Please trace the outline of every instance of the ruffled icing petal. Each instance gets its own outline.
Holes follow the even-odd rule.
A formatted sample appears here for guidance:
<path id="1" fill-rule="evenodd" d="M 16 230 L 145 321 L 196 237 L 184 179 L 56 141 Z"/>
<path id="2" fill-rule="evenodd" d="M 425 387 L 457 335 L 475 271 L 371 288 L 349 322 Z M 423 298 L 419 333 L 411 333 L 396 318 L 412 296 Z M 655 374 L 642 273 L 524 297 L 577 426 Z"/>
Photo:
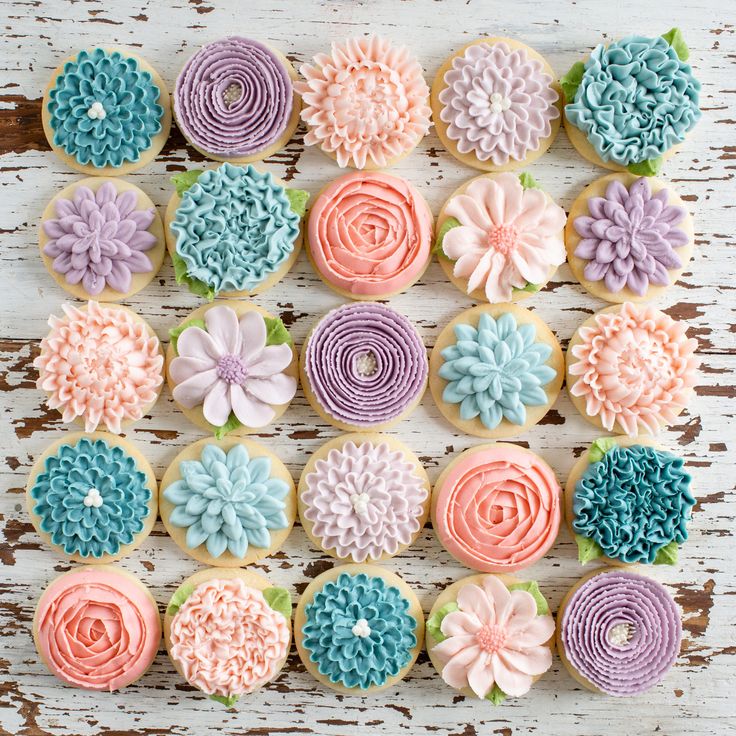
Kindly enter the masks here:
<path id="1" fill-rule="evenodd" d="M 237 314 L 232 308 L 223 305 L 213 307 L 206 312 L 204 317 L 208 333 L 223 354 L 236 355 L 240 353 L 241 345 L 241 339 Z"/>
<path id="2" fill-rule="evenodd" d="M 223 380 L 217 379 L 211 384 L 206 393 L 202 405 L 202 409 L 205 419 L 211 424 L 216 427 L 224 425 L 228 420 L 232 408 L 230 396 L 230 391 L 233 387 Z"/>
<path id="3" fill-rule="evenodd" d="M 266 326 L 263 318 L 257 311 L 248 311 L 240 318 L 239 323 L 240 338 L 241 342 L 240 347 L 240 356 L 243 360 L 246 366 L 250 367 L 263 353 L 266 341 Z"/>
<path id="4" fill-rule="evenodd" d="M 493 686 L 495 681 L 493 667 L 489 658 L 482 656 L 471 664 L 467 674 L 468 684 L 475 694 L 481 699 L 486 696 Z"/>
<path id="5" fill-rule="evenodd" d="M 552 661 L 552 655 L 549 647 L 536 646 L 522 651 L 509 648 L 505 648 L 499 651 L 497 656 L 509 672 L 518 672 L 533 677 L 541 675 L 551 667 Z"/>
<path id="6" fill-rule="evenodd" d="M 223 346 L 217 343 L 214 338 L 201 328 L 196 326 L 189 326 L 179 336 L 177 340 L 177 352 L 180 357 L 188 357 L 211 361 L 213 365 L 226 353 Z"/>
<path id="7" fill-rule="evenodd" d="M 265 403 L 254 396 L 250 395 L 239 386 L 233 385 L 230 390 L 230 398 L 232 405 L 232 409 L 239 421 L 244 425 L 248 427 L 256 428 L 265 426 L 273 420 L 275 413 L 269 404 Z"/>
<path id="8" fill-rule="evenodd" d="M 518 670 L 508 667 L 501 657 L 499 652 L 491 657 L 493 675 L 496 683 L 501 690 L 509 696 L 518 697 L 524 695 L 530 690 L 532 683 L 532 677 Z"/>

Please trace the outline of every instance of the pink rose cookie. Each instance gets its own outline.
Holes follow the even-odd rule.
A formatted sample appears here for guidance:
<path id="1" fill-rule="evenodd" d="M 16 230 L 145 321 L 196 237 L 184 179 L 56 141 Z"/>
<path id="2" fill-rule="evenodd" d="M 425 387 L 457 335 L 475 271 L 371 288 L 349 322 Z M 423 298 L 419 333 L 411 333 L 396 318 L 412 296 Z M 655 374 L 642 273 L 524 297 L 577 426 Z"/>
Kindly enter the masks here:
<path id="1" fill-rule="evenodd" d="M 529 174 L 502 173 L 481 175 L 463 185 L 447 200 L 437 219 L 435 249 L 441 266 L 456 287 L 474 299 L 496 303 L 520 300 L 541 289 L 566 259 L 563 235 L 566 219 L 565 211 L 540 189 Z"/>
<path id="2" fill-rule="evenodd" d="M 305 80 L 295 83 L 295 89 L 302 96 L 303 106 L 301 117 L 308 127 L 304 143 L 318 146 L 342 167 L 349 166 L 360 169 L 388 168 L 409 153 L 428 132 L 430 125 L 429 91 L 419 64 L 406 47 L 394 45 L 376 35 L 363 38 L 353 38 L 341 43 L 333 43 L 329 54 L 322 53 L 315 56 L 312 64 L 302 64 L 300 71 Z"/>
<path id="3" fill-rule="evenodd" d="M 164 638 L 169 655 L 176 669 L 190 684 L 230 709 L 241 696 L 250 694 L 277 677 L 286 661 L 291 641 L 291 596 L 287 589 L 272 586 L 266 578 L 256 573 L 227 568 L 213 569 L 209 568 L 196 573 L 183 582 L 171 598 L 164 620 Z"/>
<path id="4" fill-rule="evenodd" d="M 566 356 L 567 370 L 566 382 L 571 399 L 580 413 L 594 425 L 609 431 L 634 437 L 641 433 L 657 433 L 661 428 L 671 425 L 686 406 L 693 393 L 699 361 L 695 354 L 696 340 L 687 338 L 685 325 L 652 307 L 640 306 L 627 302 L 600 311 L 581 325 L 571 339 Z"/>
<path id="5" fill-rule="evenodd" d="M 562 491 L 551 468 L 533 452 L 509 443 L 497 443 L 478 446 L 466 451 L 453 460 L 441 474 L 435 485 L 432 498 L 432 517 L 433 527 L 440 541 L 450 554 L 463 564 L 481 572 L 512 573 L 531 565 L 540 559 L 554 544 L 561 523 Z"/>
<path id="6" fill-rule="evenodd" d="M 141 419 L 156 402 L 163 383 L 163 353 L 158 338 L 145 321 L 129 309 L 121 306 L 105 306 L 91 300 L 85 307 L 63 305 L 64 316 L 59 318 L 52 315 L 49 319 L 50 333 L 41 341 L 40 353 L 33 362 L 39 373 L 37 387 L 47 392 L 49 407 L 59 410 L 65 423 L 77 420 L 84 423 L 85 432 L 93 432 L 99 427 L 119 435 L 125 426 Z"/>
<path id="7" fill-rule="evenodd" d="M 150 666 L 157 653 L 161 637 L 161 621 L 156 603 L 149 591 L 132 575 L 111 565 L 78 568 L 56 578 L 46 589 L 39 600 L 33 622 L 33 634 L 38 652 L 51 673 L 67 684 L 90 690 L 114 692 L 138 680 Z"/>
<path id="8" fill-rule="evenodd" d="M 405 290 L 422 276 L 431 258 L 433 223 L 431 210 L 419 192 L 405 179 L 378 172 L 354 172 L 342 176 L 323 189 L 310 210 L 308 229 L 309 255 L 317 273 L 327 285 L 343 296 L 354 299 L 383 299 Z"/>
<path id="9" fill-rule="evenodd" d="M 450 585 L 435 601 L 426 624 L 426 645 L 431 661 L 446 683 L 466 696 L 488 700 L 494 705 L 500 705 L 508 696 L 519 697 L 528 693 L 534 683 L 551 667 L 555 625 L 547 602 L 535 581 L 522 582 L 510 577 L 490 575 L 471 575 Z"/>

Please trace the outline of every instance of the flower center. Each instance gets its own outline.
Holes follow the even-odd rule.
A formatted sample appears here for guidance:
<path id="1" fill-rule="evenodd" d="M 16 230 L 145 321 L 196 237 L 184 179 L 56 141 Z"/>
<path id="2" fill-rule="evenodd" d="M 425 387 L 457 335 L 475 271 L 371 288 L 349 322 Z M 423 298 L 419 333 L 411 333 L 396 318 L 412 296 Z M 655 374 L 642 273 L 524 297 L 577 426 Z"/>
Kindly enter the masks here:
<path id="1" fill-rule="evenodd" d="M 355 364 L 355 368 L 359 376 L 364 377 L 370 377 L 377 371 L 378 365 L 375 355 L 372 351 L 368 351 L 357 357 Z"/>
<path id="2" fill-rule="evenodd" d="M 645 337 L 638 344 L 629 343 L 620 354 L 618 368 L 621 382 L 630 388 L 648 392 L 656 390 L 658 386 L 665 385 L 674 378 L 671 358 L 660 343 Z"/>
<path id="3" fill-rule="evenodd" d="M 504 96 L 499 93 L 492 93 L 489 98 L 489 106 L 492 113 L 499 114 L 509 109 L 511 105 L 511 101 L 508 97 Z"/>
<path id="4" fill-rule="evenodd" d="M 507 254 L 516 247 L 518 234 L 516 229 L 512 226 L 499 226 L 491 229 L 488 233 L 488 243 L 489 247 L 503 254 Z"/>
<path id="5" fill-rule="evenodd" d="M 98 489 L 91 487 L 88 491 L 86 495 L 83 500 L 84 506 L 90 508 L 88 507 L 100 508 L 103 504 L 103 500 L 101 495 Z"/>
<path id="6" fill-rule="evenodd" d="M 476 640 L 479 646 L 486 652 L 491 654 L 499 650 L 504 646 L 507 636 L 505 628 L 497 625 L 486 625 L 476 635 Z"/>
<path id="7" fill-rule="evenodd" d="M 611 628 L 608 633 L 608 642 L 614 646 L 623 647 L 629 643 L 633 635 L 633 631 L 631 625 L 627 623 L 621 623 Z"/>
<path id="8" fill-rule="evenodd" d="M 223 94 L 223 100 L 226 106 L 229 107 L 236 102 L 242 97 L 243 93 L 242 87 L 238 84 L 232 82 L 225 90 Z"/>
<path id="9" fill-rule="evenodd" d="M 361 493 L 355 493 L 350 496 L 350 501 L 356 514 L 363 516 L 367 514 L 368 508 L 370 501 L 370 497 L 367 493 L 363 492 Z"/>
<path id="10" fill-rule="evenodd" d="M 225 354 L 218 361 L 216 369 L 218 377 L 230 384 L 237 384 L 242 385 L 247 375 L 247 369 L 240 357 L 232 354 Z"/>
<path id="11" fill-rule="evenodd" d="M 357 637 L 364 638 L 370 636 L 371 630 L 369 625 L 366 619 L 362 618 L 357 620 L 355 624 L 352 628 L 352 634 Z"/>
<path id="12" fill-rule="evenodd" d="M 96 101 L 87 109 L 87 116 L 91 119 L 97 119 L 102 120 L 106 118 L 106 112 L 101 102 Z"/>

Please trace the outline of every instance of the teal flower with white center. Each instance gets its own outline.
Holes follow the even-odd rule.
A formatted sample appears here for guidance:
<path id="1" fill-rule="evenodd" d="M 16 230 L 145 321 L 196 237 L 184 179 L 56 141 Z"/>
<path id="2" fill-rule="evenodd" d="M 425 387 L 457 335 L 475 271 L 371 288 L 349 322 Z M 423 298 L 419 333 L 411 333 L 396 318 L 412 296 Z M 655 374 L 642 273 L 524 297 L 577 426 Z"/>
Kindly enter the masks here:
<path id="1" fill-rule="evenodd" d="M 270 531 L 285 529 L 290 524 L 284 511 L 289 486 L 285 481 L 271 476 L 271 459 L 267 457 L 250 458 L 245 446 L 237 444 L 226 453 L 215 444 L 207 444 L 203 450 L 199 461 L 182 461 L 178 467 L 182 478 L 168 486 L 162 495 L 175 506 L 168 519 L 172 525 L 186 529 L 186 544 L 191 550 L 204 544 L 211 557 L 217 558 L 227 550 L 236 558 L 244 558 L 250 546 L 267 549 L 271 543 Z"/>
<path id="2" fill-rule="evenodd" d="M 504 313 L 497 320 L 488 314 L 481 314 L 476 328 L 468 324 L 457 324 L 454 329 L 457 342 L 441 352 L 444 362 L 438 374 L 448 382 L 443 392 L 443 401 L 460 405 L 460 418 L 466 421 L 478 417 L 486 428 L 493 430 L 505 419 L 515 425 L 523 425 L 526 421 L 526 407 L 547 405 L 549 399 L 544 387 L 557 376 L 557 371 L 546 363 L 552 352 L 552 347 L 544 342 L 537 342 L 535 324 L 518 325 L 512 313 Z"/>

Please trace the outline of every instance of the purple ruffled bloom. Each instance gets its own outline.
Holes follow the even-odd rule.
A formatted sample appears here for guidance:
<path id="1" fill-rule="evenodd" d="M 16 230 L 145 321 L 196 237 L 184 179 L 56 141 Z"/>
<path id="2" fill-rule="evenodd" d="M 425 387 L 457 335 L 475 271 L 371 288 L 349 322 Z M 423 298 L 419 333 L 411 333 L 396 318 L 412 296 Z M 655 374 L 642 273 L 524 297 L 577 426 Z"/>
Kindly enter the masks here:
<path id="1" fill-rule="evenodd" d="M 133 189 L 118 194 L 114 182 L 106 182 L 95 192 L 84 186 L 78 186 L 71 199 L 60 198 L 56 202 L 56 219 L 48 219 L 43 223 L 44 231 L 50 239 L 44 248 L 44 254 L 53 259 L 53 270 L 63 275 L 70 284 L 81 283 L 90 296 L 98 295 L 107 286 L 123 294 L 130 289 L 132 273 L 146 273 L 154 268 L 145 252 L 156 244 L 156 237 L 147 231 L 155 217 L 155 209 L 137 210 L 138 195 Z"/>
<path id="2" fill-rule="evenodd" d="M 669 194 L 665 188 L 652 195 L 648 179 L 642 176 L 628 188 L 618 180 L 611 181 L 606 190 L 605 197 L 591 197 L 587 203 L 590 216 L 579 216 L 574 221 L 574 228 L 582 239 L 574 252 L 577 257 L 588 261 L 584 269 L 584 277 L 590 281 L 603 281 L 610 292 L 616 293 L 626 286 L 639 296 L 644 296 L 650 284 L 666 286 L 670 282 L 668 270 L 682 268 L 682 263 L 675 250 L 689 243 L 688 234 L 677 226 L 686 216 L 684 208 L 667 204 Z"/>

